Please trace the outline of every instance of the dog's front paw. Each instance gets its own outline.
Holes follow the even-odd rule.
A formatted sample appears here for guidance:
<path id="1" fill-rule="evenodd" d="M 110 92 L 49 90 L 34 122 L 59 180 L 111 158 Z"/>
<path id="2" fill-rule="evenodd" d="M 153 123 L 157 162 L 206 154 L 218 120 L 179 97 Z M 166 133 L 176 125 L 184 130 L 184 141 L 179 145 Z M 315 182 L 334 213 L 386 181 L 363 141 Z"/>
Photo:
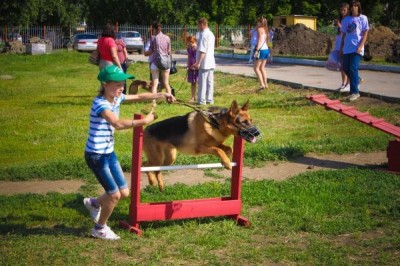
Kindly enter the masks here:
<path id="1" fill-rule="evenodd" d="M 232 168 L 231 161 L 227 160 L 223 161 L 221 161 L 222 165 L 228 170 L 232 170 Z"/>

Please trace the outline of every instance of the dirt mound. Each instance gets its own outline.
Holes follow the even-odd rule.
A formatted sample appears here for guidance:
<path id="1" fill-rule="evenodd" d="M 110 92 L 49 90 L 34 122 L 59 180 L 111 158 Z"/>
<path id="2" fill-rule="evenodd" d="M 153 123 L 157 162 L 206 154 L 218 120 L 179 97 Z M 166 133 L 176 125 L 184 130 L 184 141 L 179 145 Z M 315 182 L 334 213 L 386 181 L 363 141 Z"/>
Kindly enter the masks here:
<path id="1" fill-rule="evenodd" d="M 327 35 L 323 33 L 313 30 L 307 27 L 303 24 L 297 24 L 293 26 L 285 26 L 277 27 L 275 30 L 273 42 L 273 54 L 292 54 L 306 56 L 321 56 L 329 54 L 329 53 L 332 48 L 332 42 L 331 38 Z"/>
<path id="2" fill-rule="evenodd" d="M 306 56 L 323 56 L 328 54 L 334 47 L 335 36 L 331 36 L 311 29 L 302 24 L 297 24 L 293 26 L 280 26 L 275 29 L 273 45 L 273 54 L 292 54 Z M 366 52 L 366 57 L 380 57 L 392 62 L 400 62 L 400 38 L 389 28 L 382 26 L 371 28 L 368 35 L 367 43 L 365 48 Z"/>
<path id="3" fill-rule="evenodd" d="M 370 29 L 366 46 L 366 51 L 368 50 L 369 54 L 373 57 L 382 57 L 389 60 L 393 55 L 393 47 L 395 42 L 398 37 L 391 29 L 383 26 L 380 26 L 375 28 Z"/>

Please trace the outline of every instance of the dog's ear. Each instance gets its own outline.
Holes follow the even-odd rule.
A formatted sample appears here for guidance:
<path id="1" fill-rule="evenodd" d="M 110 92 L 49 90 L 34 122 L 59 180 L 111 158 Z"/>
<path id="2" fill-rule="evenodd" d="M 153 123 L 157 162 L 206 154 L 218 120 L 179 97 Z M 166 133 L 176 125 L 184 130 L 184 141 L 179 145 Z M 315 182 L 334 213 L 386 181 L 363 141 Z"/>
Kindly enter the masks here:
<path id="1" fill-rule="evenodd" d="M 229 111 L 229 112 L 232 116 L 238 113 L 239 109 L 238 105 L 235 99 L 234 102 L 233 100 Z"/>
<path id="2" fill-rule="evenodd" d="M 243 111 L 247 111 L 249 108 L 249 101 L 248 99 L 244 105 L 243 105 L 242 109 Z"/>

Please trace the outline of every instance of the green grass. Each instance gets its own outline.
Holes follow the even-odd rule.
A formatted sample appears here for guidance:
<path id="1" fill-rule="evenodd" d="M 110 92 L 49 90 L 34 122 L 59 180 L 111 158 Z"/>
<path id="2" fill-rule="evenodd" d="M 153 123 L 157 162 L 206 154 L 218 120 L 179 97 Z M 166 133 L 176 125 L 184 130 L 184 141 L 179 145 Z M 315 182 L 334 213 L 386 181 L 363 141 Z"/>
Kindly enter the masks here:
<path id="1" fill-rule="evenodd" d="M 82 158 L 88 127 L 88 115 L 91 102 L 100 85 L 96 79 L 98 71 L 96 67 L 87 63 L 88 53 L 63 52 L 46 55 L 0 55 L 1 75 L 9 75 L 14 78 L 1 80 L 0 85 L 1 130 L 0 135 L 0 180 L 59 179 L 92 178 Z M 216 91 L 215 95 L 216 105 L 228 107 L 233 99 L 241 104 L 250 99 L 252 117 L 254 122 L 263 132 L 264 138 L 256 144 L 246 144 L 245 161 L 246 165 L 260 165 L 265 161 L 284 160 L 311 152 L 322 153 L 345 153 L 377 151 L 385 149 L 390 136 L 333 112 L 327 112 L 321 107 L 312 104 L 304 98 L 308 94 L 321 92 L 292 89 L 278 85 L 271 84 L 271 91 L 255 95 L 254 90 L 257 86 L 254 78 L 225 74 L 217 71 L 215 79 Z M 116 132 L 116 149 L 124 169 L 129 172 L 132 142 L 132 130 Z M 398 123 L 399 106 L 380 102 L 375 104 L 359 104 L 359 109 L 384 118 L 390 122 Z M 177 91 L 177 98 L 184 100 L 189 99 L 190 91 L 189 85 L 185 80 L 185 72 L 182 68 L 177 74 L 171 76 L 171 84 Z M 193 111 L 185 106 L 160 103 L 156 111 L 161 119 Z M 128 72 L 134 74 L 137 79 L 148 80 L 148 65 L 144 63 L 134 63 Z M 147 102 L 122 106 L 121 117 L 129 117 L 147 107 Z M 177 163 L 182 164 L 208 162 L 214 158 L 207 156 L 194 157 L 179 155 Z M 329 94 L 333 98 L 339 97 L 333 94 Z"/>
<path id="2" fill-rule="evenodd" d="M 96 264 L 111 265 L 210 265 L 266 265 L 270 264 L 301 265 L 398 265 L 400 241 L 399 225 L 400 221 L 400 176 L 367 170 L 349 169 L 345 170 L 309 172 L 283 182 L 266 180 L 243 182 L 242 194 L 244 204 L 242 215 L 249 218 L 252 224 L 250 228 L 238 227 L 232 219 L 217 218 L 141 223 L 144 236 L 138 237 L 118 227 L 117 220 L 127 220 L 129 205 L 127 200 L 120 202 L 113 214 L 110 224 L 122 238 L 116 242 L 106 242 L 89 238 L 90 219 L 82 204 L 83 194 L 62 194 L 0 196 L 0 210 L 1 265 L 92 265 Z M 190 186 L 178 184 L 167 187 L 164 193 L 148 188 L 141 193 L 143 201 L 168 201 L 183 198 L 202 198 L 229 194 L 230 183 L 213 182 L 200 185 Z"/>
<path id="3" fill-rule="evenodd" d="M 87 132 L 89 107 L 99 85 L 96 80 L 97 68 L 87 63 L 88 53 L 62 52 L 38 56 L 0 55 L 0 75 L 12 75 L 12 80 L 0 80 L 0 111 L 0 180 L 31 180 L 84 179 L 87 184 L 74 194 L 23 194 L 0 197 L 0 265 L 241 265 L 399 265 L 400 257 L 400 180 L 399 176 L 368 169 L 354 169 L 308 172 L 282 182 L 268 180 L 244 182 L 242 187 L 243 215 L 251 220 L 252 226 L 248 228 L 240 227 L 232 220 L 221 217 L 172 221 L 145 222 L 141 224 L 145 236 L 138 237 L 118 227 L 118 220 L 128 220 L 129 200 L 120 201 L 108 224 L 122 237 L 120 241 L 106 242 L 89 238 L 89 230 L 93 226 L 82 204 L 83 197 L 97 193 L 95 178 L 88 170 L 82 158 Z M 327 112 L 321 107 L 311 104 L 305 99 L 305 95 L 319 92 L 293 89 L 273 84 L 268 92 L 255 96 L 256 81 L 252 78 L 216 72 L 216 105 L 228 106 L 233 99 L 243 104 L 249 98 L 251 103 L 251 114 L 255 124 L 263 130 L 263 138 L 258 144 L 246 144 L 245 165 L 251 166 L 262 165 L 265 161 L 285 160 L 311 152 L 320 153 L 353 153 L 385 150 L 390 136 L 333 112 Z M 141 193 L 142 202 L 153 202 L 225 196 L 230 194 L 230 183 L 218 175 L 205 171 L 220 181 L 190 186 L 180 184 L 168 185 L 163 193 L 147 186 Z M 356 103 L 358 109 L 399 125 L 399 105 L 363 99 Z M 130 169 L 132 130 L 116 132 L 117 143 L 116 149 L 125 171 Z M 184 69 L 171 77 L 171 84 L 178 90 L 177 98 L 189 99 L 189 86 L 184 80 Z M 189 112 L 187 107 L 160 103 L 157 108 L 160 119 Z M 148 79 L 148 64 L 136 62 L 129 71 L 139 79 Z M 147 107 L 146 102 L 122 106 L 121 117 L 128 117 Z M 216 159 L 208 156 L 194 157 L 179 155 L 177 164 L 210 162 Z M 334 99 L 339 95 L 329 94 Z"/>

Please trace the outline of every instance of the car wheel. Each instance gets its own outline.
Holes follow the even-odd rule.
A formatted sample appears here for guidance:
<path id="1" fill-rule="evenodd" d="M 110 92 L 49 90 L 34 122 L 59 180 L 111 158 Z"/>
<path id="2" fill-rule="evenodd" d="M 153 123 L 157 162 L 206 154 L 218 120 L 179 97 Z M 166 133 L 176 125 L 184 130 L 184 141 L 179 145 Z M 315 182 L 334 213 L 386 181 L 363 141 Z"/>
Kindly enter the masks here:
<path id="1" fill-rule="evenodd" d="M 137 53 L 142 54 L 142 50 L 141 49 L 137 51 L 139 52 Z"/>

